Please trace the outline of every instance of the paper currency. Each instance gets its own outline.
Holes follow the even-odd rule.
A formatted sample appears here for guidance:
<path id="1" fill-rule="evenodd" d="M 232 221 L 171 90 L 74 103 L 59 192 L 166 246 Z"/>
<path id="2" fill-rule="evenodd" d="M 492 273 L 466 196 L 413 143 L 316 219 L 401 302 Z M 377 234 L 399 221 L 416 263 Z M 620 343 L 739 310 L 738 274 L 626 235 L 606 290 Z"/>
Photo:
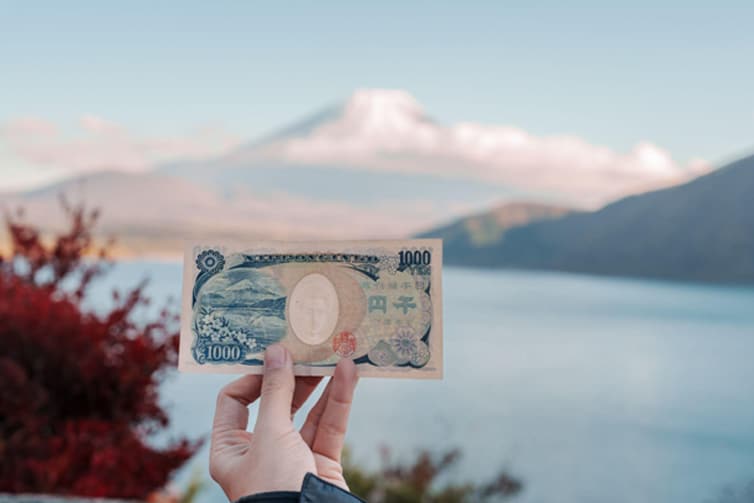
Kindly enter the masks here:
<path id="1" fill-rule="evenodd" d="M 292 353 L 296 375 L 331 375 L 340 358 L 353 359 L 361 376 L 442 378 L 442 331 L 441 282 L 442 242 L 438 240 L 403 240 L 399 241 L 266 242 L 247 244 L 189 244 L 185 249 L 179 368 L 184 371 L 215 373 L 262 373 L 264 348 L 279 342 Z"/>

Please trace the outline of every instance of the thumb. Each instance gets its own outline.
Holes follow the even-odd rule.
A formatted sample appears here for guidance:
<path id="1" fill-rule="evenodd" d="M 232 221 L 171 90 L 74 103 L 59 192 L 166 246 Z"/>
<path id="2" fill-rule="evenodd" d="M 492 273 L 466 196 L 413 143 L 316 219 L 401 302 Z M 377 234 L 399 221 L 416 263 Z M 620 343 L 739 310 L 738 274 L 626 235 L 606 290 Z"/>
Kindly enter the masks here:
<path id="1" fill-rule="evenodd" d="M 276 344 L 267 348 L 264 359 L 264 374 L 262 384 L 261 399 L 257 423 L 258 427 L 273 429 L 284 429 L 292 424 L 291 415 L 291 408 L 295 386 L 292 358 L 289 352 L 282 345 Z"/>

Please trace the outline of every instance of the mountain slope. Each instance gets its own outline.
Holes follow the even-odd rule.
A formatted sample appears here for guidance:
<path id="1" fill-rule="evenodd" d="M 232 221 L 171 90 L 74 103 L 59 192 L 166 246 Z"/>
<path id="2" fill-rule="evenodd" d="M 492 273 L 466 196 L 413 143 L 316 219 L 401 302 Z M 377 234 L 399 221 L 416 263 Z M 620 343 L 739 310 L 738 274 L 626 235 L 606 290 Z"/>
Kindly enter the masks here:
<path id="1" fill-rule="evenodd" d="M 754 282 L 754 155 L 737 161 L 681 186 L 625 198 L 596 212 L 572 214 L 557 220 L 536 223 L 509 230 L 501 241 L 489 246 L 465 250 L 453 250 L 451 258 L 470 265 L 548 269 L 589 273 L 724 282 Z"/>
<path id="2" fill-rule="evenodd" d="M 467 249 L 484 247 L 500 241 L 509 229 L 525 225 L 537 221 L 558 218 L 570 212 L 567 208 L 536 203 L 515 202 L 504 204 L 490 210 L 459 219 L 449 224 L 421 233 L 416 237 L 425 238 L 438 238 L 443 239 L 445 261 L 450 264 L 461 258 Z"/>
<path id="3" fill-rule="evenodd" d="M 225 193 L 211 186 L 175 176 L 152 173 L 101 172 L 54 184 L 38 190 L 22 193 L 0 195 L 0 209 L 12 210 L 23 207 L 26 220 L 34 223 L 47 233 L 58 232 L 67 225 L 58 199 L 63 195 L 70 201 L 102 210 L 96 229 L 96 238 L 116 237 L 116 253 L 128 255 L 159 254 L 175 255 L 182 252 L 184 239 L 222 240 L 227 239 L 245 240 L 336 239 L 346 237 L 364 239 L 376 236 L 389 238 L 401 237 L 420 227 L 409 218 L 399 221 L 392 215 L 352 207 L 344 203 L 299 198 L 280 193 L 251 193 L 240 187 L 232 193 Z M 397 211 L 406 210 L 395 205 Z"/>

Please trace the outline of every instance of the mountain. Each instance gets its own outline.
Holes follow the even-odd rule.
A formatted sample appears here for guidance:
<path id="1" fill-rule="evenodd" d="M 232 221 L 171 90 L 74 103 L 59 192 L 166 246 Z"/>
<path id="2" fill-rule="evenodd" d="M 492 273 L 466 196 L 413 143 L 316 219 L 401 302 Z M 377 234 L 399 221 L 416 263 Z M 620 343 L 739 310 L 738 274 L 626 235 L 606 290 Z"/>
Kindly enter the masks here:
<path id="1" fill-rule="evenodd" d="M 445 262 L 452 264 L 463 257 L 464 250 L 486 246 L 499 242 L 509 229 L 525 225 L 532 222 L 558 218 L 571 212 L 568 208 L 537 203 L 514 202 L 502 204 L 490 210 L 458 219 L 446 225 L 418 234 L 419 238 L 439 238 L 443 240 Z"/>
<path id="2" fill-rule="evenodd" d="M 301 213 L 301 208 L 278 209 L 279 204 L 285 201 L 257 198 L 230 198 L 190 180 L 156 173 L 139 173 L 101 172 L 65 181 L 42 189 L 19 194 L 7 194 L 2 197 L 2 207 L 7 208 L 23 208 L 26 221 L 35 223 L 48 232 L 60 231 L 66 223 L 59 202 L 61 194 L 73 202 L 85 202 L 88 207 L 102 209 L 96 235 L 102 238 L 116 237 L 116 251 L 127 254 L 164 253 L 173 255 L 182 251 L 184 239 L 198 238 L 217 239 L 243 237 L 247 239 L 287 239 L 292 235 L 311 237 L 319 232 L 329 235 L 324 228 L 317 229 L 316 222 Z"/>
<path id="3" fill-rule="evenodd" d="M 675 162 L 666 151 L 648 142 L 639 142 L 629 153 L 619 153 L 571 135 L 535 136 L 515 127 L 464 122 L 446 125 L 432 118 L 414 97 L 402 90 L 366 89 L 357 91 L 343 103 L 331 106 L 260 140 L 247 143 L 217 158 L 189 162 L 177 161 L 158 168 L 161 173 L 175 175 L 232 192 L 240 186 L 266 191 L 282 191 L 310 199 L 326 196 L 332 200 L 344 198 L 353 204 L 374 202 L 378 197 L 396 200 L 421 197 L 437 203 L 436 211 L 450 203 L 475 200 L 490 203 L 501 198 L 514 198 L 518 200 L 555 200 L 569 206 L 596 207 L 624 195 L 679 183 L 710 169 L 705 163 L 693 162 L 685 165 Z"/>
<path id="4" fill-rule="evenodd" d="M 200 236 L 205 239 L 332 239 L 399 238 L 508 200 L 537 200 L 553 206 L 592 208 L 623 195 L 679 183 L 709 168 L 698 163 L 679 164 L 660 148 L 643 141 L 625 154 L 567 135 L 538 137 L 511 126 L 463 122 L 447 125 L 431 117 L 418 102 L 404 90 L 359 90 L 347 99 L 262 138 L 237 146 L 218 156 L 201 160 L 178 160 L 155 166 L 147 172 L 128 173 L 105 170 L 72 178 L 38 190 L 0 195 L 0 207 L 24 207 L 30 220 L 51 231 L 61 227 L 58 194 L 102 209 L 101 234 L 116 236 L 123 253 L 179 252 L 184 239 Z M 495 222 L 487 239 L 495 239 Z M 472 242 L 477 243 L 480 234 L 475 232 Z"/>
<path id="5" fill-rule="evenodd" d="M 736 283 L 754 282 L 754 156 L 748 156 L 683 185 L 625 198 L 594 212 L 573 213 L 554 220 L 540 221 L 508 230 L 500 240 L 484 246 L 453 247 L 445 251 L 450 262 L 483 267 L 505 267 L 558 270 L 585 273 Z"/>
<path id="6" fill-rule="evenodd" d="M 0 209 L 23 208 L 25 220 L 36 223 L 45 232 L 59 232 L 66 224 L 60 205 L 61 194 L 74 203 L 83 202 L 89 207 L 102 209 L 96 230 L 98 239 L 116 238 L 116 254 L 129 255 L 160 254 L 175 255 L 181 253 L 185 239 L 242 239 L 247 240 L 336 239 L 348 236 L 358 239 L 374 236 L 395 237 L 405 236 L 413 222 L 409 219 L 396 225 L 394 216 L 374 213 L 367 209 L 354 208 L 345 203 L 302 199 L 278 192 L 256 194 L 239 187 L 232 195 L 195 180 L 159 173 L 141 173 L 102 172 L 75 178 L 34 191 L 0 196 Z"/>

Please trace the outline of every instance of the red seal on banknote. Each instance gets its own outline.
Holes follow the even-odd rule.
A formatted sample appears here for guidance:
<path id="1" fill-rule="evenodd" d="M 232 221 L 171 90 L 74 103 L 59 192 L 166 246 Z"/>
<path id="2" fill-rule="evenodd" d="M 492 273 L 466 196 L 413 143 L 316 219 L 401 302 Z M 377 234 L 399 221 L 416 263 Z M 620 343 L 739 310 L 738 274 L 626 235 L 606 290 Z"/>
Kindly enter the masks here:
<path id="1" fill-rule="evenodd" d="M 350 331 L 342 331 L 333 338 L 333 351 L 341 357 L 349 357 L 356 351 L 356 338 Z"/>

